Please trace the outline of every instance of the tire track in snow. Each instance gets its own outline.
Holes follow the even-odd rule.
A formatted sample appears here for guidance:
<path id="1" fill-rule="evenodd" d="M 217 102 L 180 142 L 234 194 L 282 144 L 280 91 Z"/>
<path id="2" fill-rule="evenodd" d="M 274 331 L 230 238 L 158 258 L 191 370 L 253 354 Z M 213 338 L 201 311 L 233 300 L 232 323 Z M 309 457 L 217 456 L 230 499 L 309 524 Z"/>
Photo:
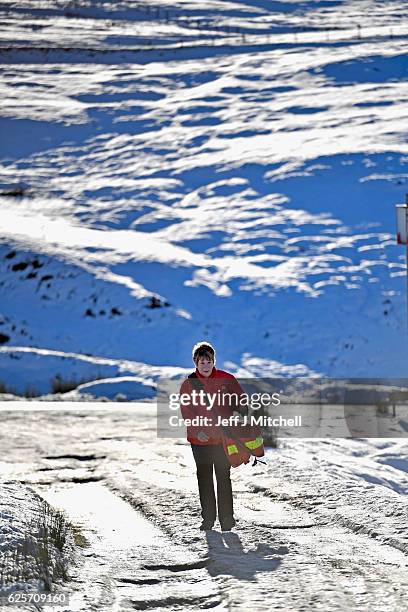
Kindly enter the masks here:
<path id="1" fill-rule="evenodd" d="M 125 502 L 99 483 L 89 483 L 64 486 L 56 485 L 46 488 L 37 488 L 38 492 L 51 504 L 65 511 L 70 519 L 80 530 L 88 545 L 82 551 L 78 565 L 74 568 L 71 582 L 63 588 L 70 594 L 70 612 L 84 612 L 104 610 L 111 612 L 127 610 L 191 610 L 217 606 L 220 602 L 217 591 L 205 570 L 206 559 L 197 559 L 195 553 L 172 541 Z"/>
<path id="2" fill-rule="evenodd" d="M 236 496 L 236 506 L 239 518 L 236 533 L 222 535 L 217 531 L 209 532 L 206 536 L 196 535 L 199 519 L 195 495 L 187 492 L 153 485 L 145 480 L 141 481 L 127 473 L 125 478 L 121 479 L 112 464 L 113 472 L 108 485 L 152 520 L 159 523 L 169 536 L 209 557 L 207 571 L 216 578 L 230 610 L 246 610 L 249 604 L 255 610 L 264 610 L 266 597 L 270 606 L 301 610 L 315 609 L 319 605 L 326 610 L 354 609 L 359 610 L 396 610 L 401 606 L 406 588 L 406 574 L 407 558 L 402 553 L 360 534 L 355 533 L 328 520 L 310 521 L 311 514 L 303 508 L 294 508 L 284 501 L 272 502 L 263 496 L 255 495 L 241 489 Z"/>
<path id="3" fill-rule="evenodd" d="M 379 486 L 381 481 L 377 477 L 378 485 L 359 477 L 352 471 L 340 470 L 334 460 L 311 455 L 309 457 L 303 456 L 302 462 L 290 457 L 276 455 L 272 482 L 263 477 L 252 479 L 251 490 L 272 500 L 283 501 L 296 508 L 306 510 L 318 521 L 344 527 L 357 534 L 364 534 L 376 540 L 408 555 L 408 538 L 405 527 L 408 517 L 408 504 L 404 496 L 385 486 Z M 358 457 L 356 459 L 355 470 L 359 469 Z M 348 457 L 347 466 L 351 470 L 351 461 Z"/>

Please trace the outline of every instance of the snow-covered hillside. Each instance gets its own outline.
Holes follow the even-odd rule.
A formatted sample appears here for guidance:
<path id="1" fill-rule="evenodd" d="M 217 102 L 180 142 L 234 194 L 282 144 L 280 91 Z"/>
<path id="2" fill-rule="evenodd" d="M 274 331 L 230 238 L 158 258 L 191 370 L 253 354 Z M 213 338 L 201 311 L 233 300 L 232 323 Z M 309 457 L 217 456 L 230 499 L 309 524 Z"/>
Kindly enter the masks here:
<path id="1" fill-rule="evenodd" d="M 243 376 L 320 373 L 333 376 L 405 376 L 407 358 L 405 251 L 395 243 L 395 204 L 404 201 L 407 182 L 407 10 L 405 1 L 355 0 L 262 1 L 118 2 L 39 0 L 18 3 L 8 0 L 0 2 L 2 29 L 0 36 L 1 105 L 0 110 L 0 283 L 1 287 L 0 378 L 7 390 L 47 393 L 55 376 L 83 381 L 97 378 L 134 377 L 140 397 L 148 397 L 155 379 L 189 370 L 191 345 L 202 337 L 214 342 L 219 354 L 218 365 Z"/>

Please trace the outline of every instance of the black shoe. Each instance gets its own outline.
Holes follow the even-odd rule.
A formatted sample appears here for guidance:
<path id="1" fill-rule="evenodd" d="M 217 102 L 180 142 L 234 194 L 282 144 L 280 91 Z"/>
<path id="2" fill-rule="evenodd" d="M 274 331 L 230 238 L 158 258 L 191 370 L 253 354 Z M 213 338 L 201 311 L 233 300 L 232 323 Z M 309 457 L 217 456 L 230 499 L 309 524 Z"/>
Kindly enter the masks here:
<path id="1" fill-rule="evenodd" d="M 207 521 L 203 521 L 199 528 L 201 531 L 205 531 L 212 530 L 214 523 L 209 522 Z"/>
<path id="2" fill-rule="evenodd" d="M 231 529 L 235 526 L 236 522 L 234 518 L 233 517 L 229 517 L 220 521 L 221 529 L 221 531 L 231 531 Z"/>

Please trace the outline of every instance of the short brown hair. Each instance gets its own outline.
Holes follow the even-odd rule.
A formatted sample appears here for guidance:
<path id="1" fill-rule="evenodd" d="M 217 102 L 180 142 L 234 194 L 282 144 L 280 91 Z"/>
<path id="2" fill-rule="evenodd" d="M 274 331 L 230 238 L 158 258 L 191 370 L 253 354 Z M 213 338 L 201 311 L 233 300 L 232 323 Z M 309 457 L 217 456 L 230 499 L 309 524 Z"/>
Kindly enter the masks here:
<path id="1" fill-rule="evenodd" d="M 199 358 L 203 356 L 206 356 L 210 358 L 215 362 L 215 349 L 210 343 L 205 341 L 202 341 L 195 344 L 192 351 L 192 357 L 195 364 Z"/>

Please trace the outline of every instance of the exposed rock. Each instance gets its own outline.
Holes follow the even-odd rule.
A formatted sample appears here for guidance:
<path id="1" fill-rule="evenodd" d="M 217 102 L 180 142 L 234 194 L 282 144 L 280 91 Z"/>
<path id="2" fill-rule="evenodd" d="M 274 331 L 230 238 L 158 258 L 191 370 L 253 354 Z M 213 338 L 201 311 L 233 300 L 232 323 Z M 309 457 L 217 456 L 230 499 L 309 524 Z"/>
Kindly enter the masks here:
<path id="1" fill-rule="evenodd" d="M 25 270 L 28 266 L 28 263 L 26 262 L 21 262 L 14 264 L 11 269 L 15 272 L 17 271 L 21 271 Z"/>
<path id="2" fill-rule="evenodd" d="M 28 184 L 21 182 L 16 183 L 9 183 L 11 184 L 4 183 L 0 183 L 0 195 L 3 196 L 18 197 L 22 197 L 26 193 L 28 189 Z"/>
<path id="3" fill-rule="evenodd" d="M 155 296 L 151 296 L 149 299 L 148 303 L 145 307 L 153 309 L 156 308 L 166 307 L 170 306 L 170 303 L 166 301 L 163 301 Z"/>

